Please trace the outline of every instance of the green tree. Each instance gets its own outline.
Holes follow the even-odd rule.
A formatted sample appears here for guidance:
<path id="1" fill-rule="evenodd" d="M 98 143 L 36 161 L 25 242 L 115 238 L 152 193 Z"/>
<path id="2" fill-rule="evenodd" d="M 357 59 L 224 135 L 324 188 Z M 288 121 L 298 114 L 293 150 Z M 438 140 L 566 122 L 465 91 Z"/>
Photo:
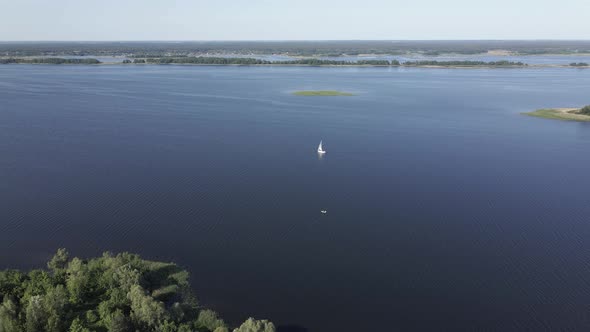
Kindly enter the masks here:
<path id="1" fill-rule="evenodd" d="M 191 332 L 193 331 L 189 325 L 187 324 L 180 324 L 178 327 L 178 328 L 177 332 Z"/>
<path id="2" fill-rule="evenodd" d="M 139 285 L 140 277 L 140 272 L 136 269 L 132 268 L 130 264 L 126 264 L 116 269 L 113 275 L 114 279 L 118 284 L 123 291 L 128 292 L 130 291 L 132 286 Z"/>
<path id="3" fill-rule="evenodd" d="M 139 256 L 127 253 L 114 256 L 106 252 L 102 257 L 85 260 L 74 258 L 69 261 L 67 251 L 61 249 L 47 265 L 53 273 L 42 270 L 33 270 L 25 274 L 14 270 L 0 271 L 0 294 L 3 298 L 0 308 L 0 332 L 60 332 L 65 331 L 88 332 L 92 329 L 102 332 L 124 332 L 135 331 L 158 332 L 229 332 L 222 320 L 212 310 L 200 310 L 196 298 L 190 289 L 188 272 L 181 269 L 174 264 L 142 260 Z M 264 332 L 273 331 L 274 326 L 270 322 L 250 320 L 243 324 L 239 332 L 246 331 Z M 63 283 L 54 276 L 63 271 Z"/>
<path id="4" fill-rule="evenodd" d="M 158 325 L 155 330 L 157 332 L 176 332 L 179 330 L 178 329 L 177 325 L 173 322 L 167 320 Z"/>
<path id="5" fill-rule="evenodd" d="M 244 322 L 240 327 L 234 330 L 234 332 L 276 332 L 275 325 L 267 320 L 257 320 L 250 318 Z"/>
<path id="6" fill-rule="evenodd" d="M 47 264 L 48 267 L 52 273 L 57 283 L 61 283 L 65 282 L 65 277 L 66 273 L 65 271 L 69 258 L 69 254 L 65 248 L 60 248 Z"/>
<path id="7" fill-rule="evenodd" d="M 129 321 L 126 316 L 125 316 L 121 310 L 117 309 L 110 318 L 110 319 L 107 325 L 107 328 L 109 332 L 126 332 L 130 330 L 130 326 Z"/>
<path id="8" fill-rule="evenodd" d="M 586 106 L 580 109 L 579 112 L 581 114 L 590 115 L 590 105 L 589 105 L 587 106 Z"/>
<path id="9" fill-rule="evenodd" d="M 96 323 L 99 319 L 99 318 L 96 314 L 94 310 L 88 310 L 85 315 L 85 318 L 88 323 L 92 324 Z"/>
<path id="10" fill-rule="evenodd" d="M 52 258 L 47 264 L 48 268 L 53 272 L 55 273 L 56 270 L 62 270 L 66 268 L 69 257 L 69 254 L 65 248 L 60 248 Z"/>
<path id="11" fill-rule="evenodd" d="M 145 292 L 142 287 L 138 285 L 133 285 L 127 297 L 131 300 L 131 310 L 130 317 L 135 324 L 141 326 L 146 326 L 150 328 L 155 327 L 159 322 L 165 318 L 165 309 L 163 303 L 155 300 L 150 296 L 145 294 Z"/>
<path id="12" fill-rule="evenodd" d="M 53 287 L 53 283 L 52 279 L 49 274 L 45 271 L 41 270 L 33 270 L 28 273 L 27 277 L 23 283 L 24 293 L 21 299 L 21 303 L 29 303 L 30 298 L 35 295 L 44 295 L 47 291 Z"/>
<path id="13" fill-rule="evenodd" d="M 0 306 L 0 332 L 21 332 L 22 329 L 18 320 L 17 316 L 18 314 L 17 307 L 13 301 L 6 295 L 3 302 Z"/>
<path id="14" fill-rule="evenodd" d="M 36 332 L 43 331 L 47 321 L 47 312 L 45 311 L 43 297 L 40 295 L 33 295 L 30 299 L 26 309 L 26 332 Z"/>
<path id="15" fill-rule="evenodd" d="M 210 331 L 213 331 L 219 327 L 225 327 L 225 324 L 223 320 L 219 319 L 217 313 L 212 310 L 203 310 L 199 312 L 197 323 L 197 327 L 203 327 Z"/>
<path id="16" fill-rule="evenodd" d="M 18 271 L 14 270 L 7 270 L 5 271 L 0 271 L 0 294 L 13 296 L 20 297 L 24 291 L 23 287 L 26 276 L 22 273 Z"/>
<path id="17" fill-rule="evenodd" d="M 65 309 L 68 303 L 68 295 L 63 285 L 57 285 L 56 287 L 48 291 L 44 298 L 44 302 L 45 310 L 48 316 L 47 321 L 46 332 L 60 332 L 64 330 L 64 327 L 68 327 L 64 323 L 64 315 Z"/>
<path id="18" fill-rule="evenodd" d="M 91 332 L 88 328 L 84 326 L 83 322 L 79 318 L 75 318 L 72 323 L 69 329 L 69 332 Z"/>
<path id="19" fill-rule="evenodd" d="M 68 276 L 66 281 L 66 285 L 70 295 L 70 300 L 73 304 L 77 304 L 82 302 L 84 298 L 85 294 L 87 290 L 87 285 L 89 281 L 89 277 L 86 266 L 81 259 L 77 258 L 73 258 L 68 265 L 67 272 Z"/>

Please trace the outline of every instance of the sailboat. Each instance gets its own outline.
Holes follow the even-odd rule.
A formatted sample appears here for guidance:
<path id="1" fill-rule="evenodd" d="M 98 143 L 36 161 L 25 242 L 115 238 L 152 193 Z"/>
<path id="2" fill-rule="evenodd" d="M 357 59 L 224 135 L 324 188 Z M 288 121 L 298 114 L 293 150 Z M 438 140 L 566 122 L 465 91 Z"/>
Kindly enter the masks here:
<path id="1" fill-rule="evenodd" d="M 327 152 L 324 149 L 323 151 L 322 145 L 322 141 L 320 141 L 317 151 L 319 154 L 323 154 Z"/>

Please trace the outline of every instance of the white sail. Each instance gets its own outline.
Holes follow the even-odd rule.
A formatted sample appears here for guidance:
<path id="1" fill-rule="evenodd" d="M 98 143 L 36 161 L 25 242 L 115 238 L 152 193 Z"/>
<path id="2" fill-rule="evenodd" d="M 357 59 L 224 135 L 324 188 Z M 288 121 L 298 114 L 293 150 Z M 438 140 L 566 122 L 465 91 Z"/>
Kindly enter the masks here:
<path id="1" fill-rule="evenodd" d="M 320 153 L 325 153 L 325 151 L 323 149 L 322 145 L 322 141 L 320 141 L 320 144 L 319 144 L 317 152 Z"/>

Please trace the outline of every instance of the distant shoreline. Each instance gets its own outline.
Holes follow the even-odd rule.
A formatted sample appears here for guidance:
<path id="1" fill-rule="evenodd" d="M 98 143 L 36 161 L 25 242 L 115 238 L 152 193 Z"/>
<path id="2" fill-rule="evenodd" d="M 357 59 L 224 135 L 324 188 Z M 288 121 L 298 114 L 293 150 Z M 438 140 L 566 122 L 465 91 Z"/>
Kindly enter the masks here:
<path id="1" fill-rule="evenodd" d="M 507 69 L 530 68 L 565 68 L 586 69 L 590 68 L 589 64 L 585 62 L 565 64 L 530 64 L 519 62 L 503 60 L 499 61 L 484 61 L 462 60 L 448 61 L 426 60 L 401 62 L 395 59 L 387 60 L 328 60 L 312 58 L 282 61 L 274 61 L 255 58 L 196 57 L 133 58 L 133 61 L 126 58 L 123 62 L 115 61 L 100 61 L 96 58 L 92 58 L 24 57 L 13 58 L 9 57 L 0 57 L 0 64 L 27 64 L 42 65 L 46 64 L 57 65 L 166 65 L 201 66 L 284 66 L 307 67 L 381 67 L 451 69 L 457 69 L 500 68 Z"/>
<path id="2" fill-rule="evenodd" d="M 44 65 L 55 66 L 79 66 L 83 65 L 90 66 L 214 66 L 237 67 L 312 67 L 353 68 L 370 68 L 374 67 L 383 68 L 414 68 L 437 69 L 531 69 L 554 68 L 565 68 L 583 70 L 590 69 L 590 67 L 576 67 L 568 65 L 554 64 L 533 64 L 517 66 L 498 66 L 484 65 L 464 66 L 416 65 L 382 65 L 360 64 L 344 64 L 340 65 L 326 64 L 317 65 L 305 64 L 203 64 L 177 63 L 163 64 L 153 63 L 129 64 L 117 62 L 102 62 L 94 64 L 76 63 L 65 63 L 61 64 L 43 63 L 0 63 L 0 66 L 19 65 L 31 65 L 40 66 Z"/>

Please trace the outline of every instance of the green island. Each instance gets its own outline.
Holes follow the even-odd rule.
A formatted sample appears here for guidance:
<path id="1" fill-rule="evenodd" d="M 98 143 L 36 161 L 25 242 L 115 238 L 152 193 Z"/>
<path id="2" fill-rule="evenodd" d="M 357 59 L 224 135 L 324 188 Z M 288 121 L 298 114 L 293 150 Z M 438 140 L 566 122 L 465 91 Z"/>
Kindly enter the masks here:
<path id="1" fill-rule="evenodd" d="M 305 90 L 303 91 L 297 91 L 293 92 L 293 95 L 302 96 L 353 96 L 355 95 L 351 93 L 332 90 Z"/>
<path id="2" fill-rule="evenodd" d="M 145 260 L 134 254 L 124 253 L 116 255 L 106 252 L 100 257 L 90 259 L 70 258 L 66 249 L 59 249 L 47 265 L 49 270 L 37 269 L 27 272 L 12 270 L 0 271 L 0 332 L 64 332 L 122 332 L 143 331 L 166 332 L 229 332 L 230 328 L 215 312 L 201 307 L 192 292 L 188 280 L 190 274 L 175 264 Z M 232 332 L 275 332 L 275 325 L 270 321 L 250 318 L 237 328 Z"/>
<path id="3" fill-rule="evenodd" d="M 401 64 L 396 60 L 363 60 L 353 61 L 331 60 L 325 60 L 312 58 L 283 61 L 272 61 L 254 58 L 242 57 L 202 57 L 157 57 L 135 58 L 133 63 L 138 64 L 189 64 L 212 65 L 290 65 L 313 66 L 398 66 Z M 131 63 L 130 61 L 124 63 Z"/>
<path id="4" fill-rule="evenodd" d="M 427 60 L 422 61 L 409 61 L 404 63 L 405 66 L 424 66 L 447 67 L 514 67 L 518 67 L 527 66 L 527 64 L 520 62 L 506 61 L 506 60 L 486 62 L 484 61 L 445 61 Z"/>
<path id="5" fill-rule="evenodd" d="M 77 58 L 0 58 L 0 64 L 88 64 L 98 64 L 102 63 L 98 60 L 93 58 L 83 58 L 85 59 Z"/>
<path id="6" fill-rule="evenodd" d="M 590 105 L 584 107 L 579 109 L 573 108 L 563 108 L 543 109 L 535 110 L 537 111 L 523 113 L 525 115 L 544 118 L 551 119 L 571 121 L 581 121 L 585 122 L 590 121 Z"/>

